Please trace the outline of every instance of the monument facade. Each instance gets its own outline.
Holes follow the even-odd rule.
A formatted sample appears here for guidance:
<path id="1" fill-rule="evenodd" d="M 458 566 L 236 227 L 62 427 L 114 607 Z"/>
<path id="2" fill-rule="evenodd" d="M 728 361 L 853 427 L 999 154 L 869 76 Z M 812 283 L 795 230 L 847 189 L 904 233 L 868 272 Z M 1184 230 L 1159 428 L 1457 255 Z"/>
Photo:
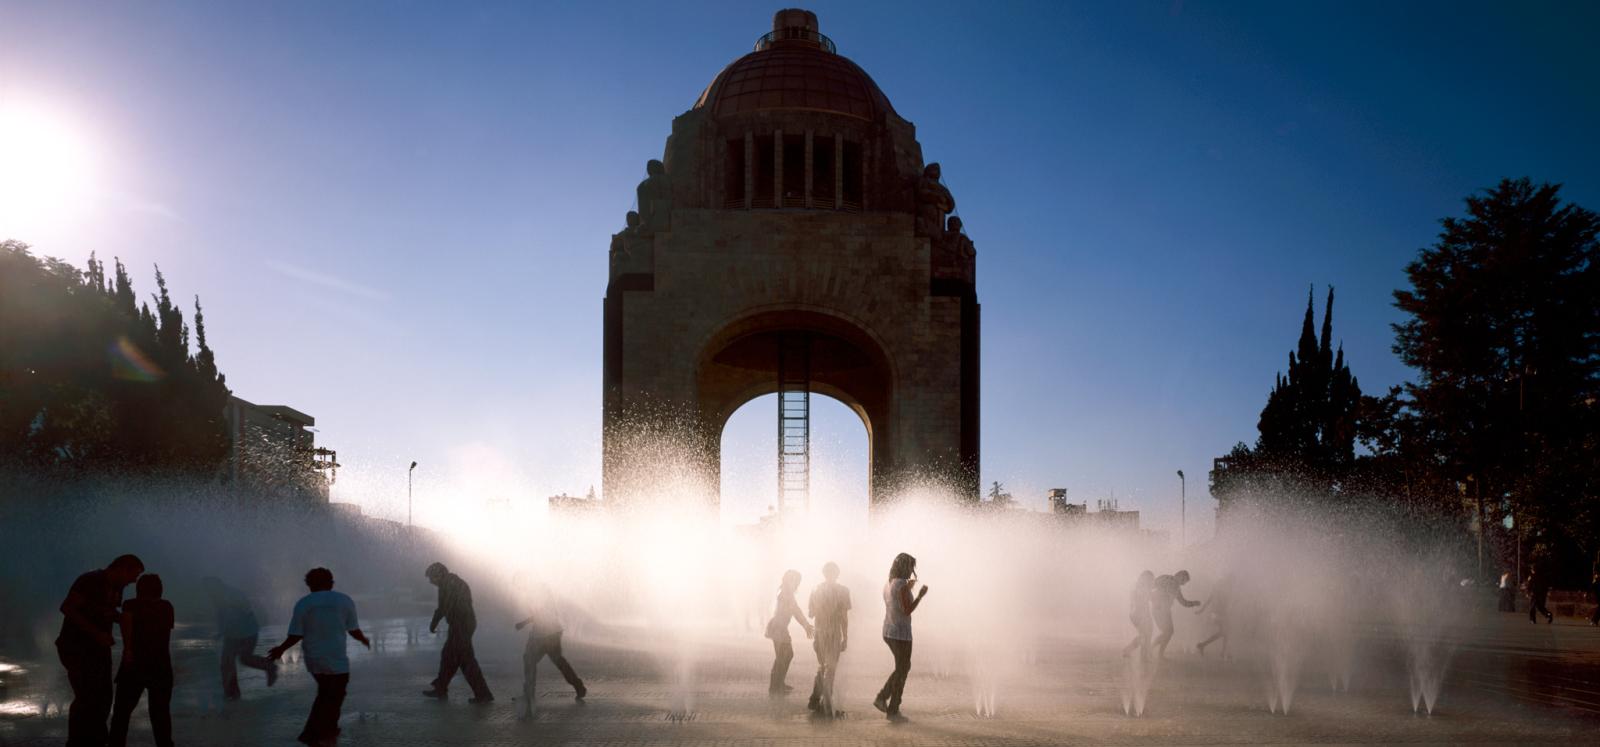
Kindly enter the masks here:
<path id="1" fill-rule="evenodd" d="M 674 120 L 662 159 L 649 162 L 624 228 L 611 241 L 609 278 L 604 305 L 604 496 L 612 505 L 647 498 L 685 471 L 716 495 L 722 429 L 735 410 L 757 396 L 780 393 L 780 486 L 786 503 L 807 488 L 792 465 L 804 467 L 810 446 L 799 439 L 811 392 L 834 397 L 859 414 L 868 434 L 871 504 L 877 506 L 925 480 L 951 488 L 964 499 L 977 501 L 979 453 L 979 307 L 975 291 L 975 249 L 954 216 L 955 202 L 936 163 L 925 163 L 913 125 L 898 114 L 873 80 L 820 33 L 814 13 L 783 9 L 752 50 L 717 74 L 692 108 Z"/>

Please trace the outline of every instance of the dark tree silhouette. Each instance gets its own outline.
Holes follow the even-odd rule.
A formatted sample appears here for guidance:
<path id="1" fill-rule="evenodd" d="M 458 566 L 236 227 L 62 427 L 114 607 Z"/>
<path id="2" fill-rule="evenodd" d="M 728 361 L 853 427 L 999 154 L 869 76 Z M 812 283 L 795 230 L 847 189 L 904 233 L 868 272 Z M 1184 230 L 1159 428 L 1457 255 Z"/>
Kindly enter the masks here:
<path id="1" fill-rule="evenodd" d="M 124 472 L 161 472 L 211 475 L 219 467 L 228 450 L 223 413 L 229 394 L 205 335 L 197 297 L 194 329 L 199 350 L 190 355 L 190 332 L 182 311 L 172 302 L 164 277 L 157 267 L 154 307 L 139 305 L 126 267 L 117 259 L 109 279 L 103 262 L 92 255 L 84 271 L 58 259 L 34 257 L 23 242 L 0 241 L 0 467 L 71 473 Z"/>
<path id="2" fill-rule="evenodd" d="M 1494 519 L 1510 514 L 1543 545 L 1576 544 L 1590 557 L 1600 542 L 1600 441 L 1600 241 L 1600 215 L 1560 199 L 1560 185 L 1537 184 L 1526 179 L 1508 180 L 1466 200 L 1466 216 L 1444 218 L 1438 240 L 1406 268 L 1411 287 L 1395 292 L 1396 306 L 1411 316 L 1396 326 L 1395 352 L 1418 371 L 1417 381 L 1405 388 L 1411 431 L 1425 433 L 1437 466 L 1482 492 Z"/>
<path id="3" fill-rule="evenodd" d="M 1334 290 L 1329 288 L 1320 336 L 1315 332 L 1314 295 L 1309 295 L 1297 347 L 1288 356 L 1288 371 L 1279 373 L 1258 421 L 1258 440 L 1253 448 L 1241 443 L 1219 461 L 1211 476 L 1211 489 L 1225 515 L 1232 501 L 1250 498 L 1276 500 L 1288 497 L 1322 496 L 1330 500 L 1346 493 L 1356 462 L 1355 441 L 1362 430 L 1361 415 L 1367 410 L 1358 383 L 1345 361 L 1341 343 L 1335 347 L 1332 329 Z"/>
<path id="4" fill-rule="evenodd" d="M 1332 346 L 1332 322 L 1334 291 L 1329 288 L 1320 339 L 1314 334 L 1313 298 L 1309 294 L 1297 351 L 1289 354 L 1287 375 L 1280 373 L 1259 419 L 1256 452 L 1263 456 L 1324 473 L 1335 473 L 1347 469 L 1354 460 L 1355 424 L 1361 393 L 1356 379 L 1345 364 L 1342 343 L 1334 350 Z"/>

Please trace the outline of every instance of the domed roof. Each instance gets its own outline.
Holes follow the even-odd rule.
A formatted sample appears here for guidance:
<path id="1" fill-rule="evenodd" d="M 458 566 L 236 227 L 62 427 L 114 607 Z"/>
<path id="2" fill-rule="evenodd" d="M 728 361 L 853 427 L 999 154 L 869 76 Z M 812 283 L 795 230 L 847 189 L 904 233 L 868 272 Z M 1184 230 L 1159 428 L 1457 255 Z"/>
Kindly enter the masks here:
<path id="1" fill-rule="evenodd" d="M 708 110 L 716 117 L 763 110 L 809 110 L 842 114 L 872 121 L 885 113 L 893 113 L 892 106 L 873 80 L 856 64 L 835 52 L 833 42 L 816 30 L 815 15 L 806 11 L 783 10 L 774 17 L 774 30 L 759 39 L 755 50 L 727 66 L 702 93 L 694 108 Z"/>

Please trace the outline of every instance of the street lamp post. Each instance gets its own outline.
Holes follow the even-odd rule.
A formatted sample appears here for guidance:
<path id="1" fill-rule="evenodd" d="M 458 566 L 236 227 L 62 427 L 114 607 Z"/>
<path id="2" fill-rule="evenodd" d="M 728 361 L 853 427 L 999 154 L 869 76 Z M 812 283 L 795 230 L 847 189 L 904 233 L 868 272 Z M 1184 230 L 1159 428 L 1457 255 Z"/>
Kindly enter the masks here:
<path id="1" fill-rule="evenodd" d="M 408 470 L 408 519 L 407 524 L 408 530 L 412 525 L 412 474 L 417 465 L 417 461 L 412 461 Z"/>
<path id="2" fill-rule="evenodd" d="M 1177 475 L 1180 479 L 1180 549 L 1186 546 L 1186 481 L 1184 473 L 1181 469 L 1177 471 Z"/>

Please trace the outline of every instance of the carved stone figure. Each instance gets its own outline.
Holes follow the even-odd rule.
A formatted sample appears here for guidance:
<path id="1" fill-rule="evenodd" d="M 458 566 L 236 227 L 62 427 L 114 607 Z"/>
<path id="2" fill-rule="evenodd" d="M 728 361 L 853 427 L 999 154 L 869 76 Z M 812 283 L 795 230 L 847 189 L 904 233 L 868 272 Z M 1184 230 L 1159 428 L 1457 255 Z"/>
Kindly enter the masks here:
<path id="1" fill-rule="evenodd" d="M 956 208 L 952 194 L 940 183 L 941 172 L 939 163 L 930 163 L 925 167 L 923 175 L 918 180 L 915 187 L 916 210 L 915 225 L 916 233 L 936 240 L 942 237 L 945 216 Z"/>
<path id="2" fill-rule="evenodd" d="M 668 229 L 672 202 L 671 184 L 662 161 L 652 159 L 647 164 L 647 178 L 638 185 L 637 192 L 638 210 L 642 232 L 649 233 Z"/>
<path id="3" fill-rule="evenodd" d="M 613 235 L 610 245 L 610 254 L 614 259 L 621 255 L 625 256 L 628 252 L 628 244 L 637 236 L 640 223 L 640 216 L 638 212 L 628 211 L 625 218 L 626 227 L 621 231 Z"/>
<path id="4" fill-rule="evenodd" d="M 962 220 L 957 216 L 950 216 L 947 221 L 947 227 L 942 240 L 948 255 L 960 261 L 970 260 L 975 257 L 975 244 L 962 232 Z"/>

